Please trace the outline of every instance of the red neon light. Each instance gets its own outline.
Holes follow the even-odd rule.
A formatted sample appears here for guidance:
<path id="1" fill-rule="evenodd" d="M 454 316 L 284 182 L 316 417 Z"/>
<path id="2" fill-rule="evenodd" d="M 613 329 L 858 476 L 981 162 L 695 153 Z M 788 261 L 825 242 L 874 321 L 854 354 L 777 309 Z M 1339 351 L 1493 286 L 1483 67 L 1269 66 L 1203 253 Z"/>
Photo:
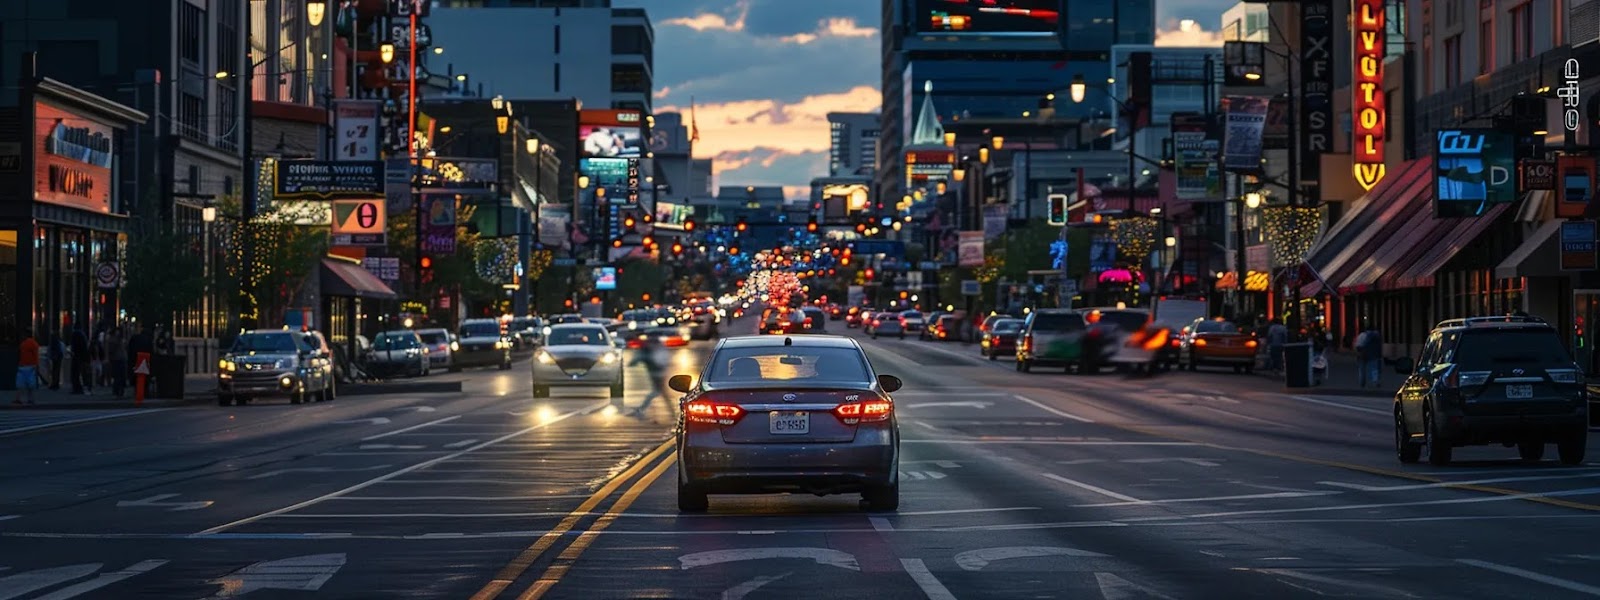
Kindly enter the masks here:
<path id="1" fill-rule="evenodd" d="M 1371 189 L 1385 176 L 1384 151 L 1386 119 L 1386 105 L 1384 93 L 1384 62 L 1386 46 L 1386 20 L 1384 0 L 1353 0 L 1354 74 L 1352 85 L 1353 138 L 1352 142 L 1353 170 L 1356 181 L 1365 189 Z"/>

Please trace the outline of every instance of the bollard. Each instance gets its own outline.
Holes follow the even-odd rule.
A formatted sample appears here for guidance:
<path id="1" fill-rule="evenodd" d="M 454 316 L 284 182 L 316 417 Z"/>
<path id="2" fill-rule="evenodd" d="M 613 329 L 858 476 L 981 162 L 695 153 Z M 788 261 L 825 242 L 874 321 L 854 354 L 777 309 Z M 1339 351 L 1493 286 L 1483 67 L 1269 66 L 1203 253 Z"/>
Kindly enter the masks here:
<path id="1" fill-rule="evenodd" d="M 146 385 L 147 379 L 150 373 L 150 353 L 144 352 L 139 352 L 136 356 L 136 366 L 134 370 L 135 378 L 135 388 L 134 393 L 136 406 L 142 405 L 146 392 Z"/>

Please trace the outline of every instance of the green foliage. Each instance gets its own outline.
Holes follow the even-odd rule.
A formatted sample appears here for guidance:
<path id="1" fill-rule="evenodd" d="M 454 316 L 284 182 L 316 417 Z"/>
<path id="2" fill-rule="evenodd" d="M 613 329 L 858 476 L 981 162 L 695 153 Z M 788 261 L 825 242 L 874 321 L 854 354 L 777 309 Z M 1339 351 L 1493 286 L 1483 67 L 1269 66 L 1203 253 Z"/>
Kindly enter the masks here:
<path id="1" fill-rule="evenodd" d="M 205 262 L 201 242 L 188 233 L 178 231 L 172 223 L 152 216 L 139 219 L 128 243 L 123 265 L 124 273 L 123 302 L 134 316 L 147 323 L 170 324 L 175 314 L 199 303 L 203 299 L 206 289 Z"/>
<path id="2" fill-rule="evenodd" d="M 240 316 L 254 320 L 261 327 L 281 326 L 290 308 L 298 308 L 296 300 L 305 284 L 318 273 L 321 259 L 327 256 L 327 227 L 329 207 L 321 203 L 282 203 L 264 206 L 259 214 L 248 223 L 241 221 L 239 202 L 234 198 L 224 198 L 218 204 L 219 219 L 213 226 L 225 257 L 222 268 L 216 271 L 215 283 L 227 298 L 238 298 L 245 306 L 236 307 Z"/>

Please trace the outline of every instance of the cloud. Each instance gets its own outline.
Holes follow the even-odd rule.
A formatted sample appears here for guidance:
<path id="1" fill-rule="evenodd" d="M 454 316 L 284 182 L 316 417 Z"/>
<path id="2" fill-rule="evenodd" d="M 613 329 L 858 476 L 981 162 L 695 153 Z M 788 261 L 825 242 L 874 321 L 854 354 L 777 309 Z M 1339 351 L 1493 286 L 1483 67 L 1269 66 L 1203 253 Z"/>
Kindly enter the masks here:
<path id="1" fill-rule="evenodd" d="M 1155 46 L 1206 47 L 1222 46 L 1224 42 L 1221 31 L 1208 31 L 1196 21 L 1186 19 L 1169 21 L 1164 26 L 1158 28 L 1155 38 Z"/>
<path id="2" fill-rule="evenodd" d="M 750 152 L 757 148 L 770 148 L 784 153 L 826 152 L 830 144 L 827 114 L 831 112 L 875 112 L 881 104 L 881 95 L 875 87 L 862 85 L 844 91 L 811 95 L 794 102 L 785 102 L 774 99 L 759 99 L 695 104 L 693 115 L 701 137 L 695 148 L 696 154 L 728 161 L 736 160 L 727 153 Z M 662 112 L 676 111 L 691 114 L 688 106 L 657 106 L 656 110 Z"/>
<path id="3" fill-rule="evenodd" d="M 861 27 L 851 18 L 836 17 L 822 20 L 815 32 L 802 32 L 778 38 L 785 43 L 808 44 L 822 38 L 849 38 L 853 37 L 872 38 L 878 35 L 877 30 Z"/>
<path id="4" fill-rule="evenodd" d="M 652 97 L 656 99 L 661 99 L 665 98 L 670 94 L 672 90 L 671 86 L 663 86 L 658 90 L 652 93 Z"/>
<path id="5" fill-rule="evenodd" d="M 702 13 L 689 17 L 683 17 L 671 18 L 661 21 L 661 25 L 686 27 L 701 32 L 709 30 L 726 31 L 743 31 L 749 10 L 749 0 L 742 0 L 735 3 L 734 9 L 738 12 L 731 22 L 724 15 L 713 13 Z"/>
<path id="6" fill-rule="evenodd" d="M 785 187 L 785 198 L 804 198 L 809 196 L 809 179 L 826 173 L 827 159 L 827 150 L 812 152 L 794 152 L 788 149 L 762 147 L 748 152 L 730 152 L 721 157 L 713 159 L 716 171 L 717 185 L 776 185 Z"/>

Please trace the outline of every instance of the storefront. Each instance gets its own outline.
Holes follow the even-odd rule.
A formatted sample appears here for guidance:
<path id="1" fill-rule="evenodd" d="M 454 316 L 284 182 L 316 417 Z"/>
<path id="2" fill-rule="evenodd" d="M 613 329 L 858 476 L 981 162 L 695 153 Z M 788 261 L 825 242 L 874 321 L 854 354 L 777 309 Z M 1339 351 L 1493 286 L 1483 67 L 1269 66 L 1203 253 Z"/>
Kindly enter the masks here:
<path id="1" fill-rule="evenodd" d="M 22 328 L 32 328 L 42 343 L 49 335 L 81 326 L 85 331 L 120 320 L 121 252 L 127 233 L 127 191 L 132 183 L 121 176 L 123 149 L 133 145 L 120 142 L 130 128 L 146 122 L 146 115 L 112 101 L 46 78 L 22 91 L 20 107 L 14 114 L 21 126 L 0 129 L 19 132 L 21 139 L 2 140 L 20 152 L 9 162 L 17 167 L 9 173 L 0 168 L 0 188 L 7 196 L 33 199 L 29 202 L 7 202 L 0 206 L 0 350 L 0 386 L 14 385 L 15 350 Z"/>
<path id="2" fill-rule="evenodd" d="M 384 313 L 381 303 L 394 300 L 398 297 L 384 282 L 369 271 L 358 261 L 336 256 L 330 256 L 321 261 L 318 283 L 322 300 L 321 313 L 323 321 L 318 328 L 327 335 L 329 343 L 347 360 L 358 355 L 356 337 L 365 335 L 370 341 L 379 326 L 376 318 Z"/>

